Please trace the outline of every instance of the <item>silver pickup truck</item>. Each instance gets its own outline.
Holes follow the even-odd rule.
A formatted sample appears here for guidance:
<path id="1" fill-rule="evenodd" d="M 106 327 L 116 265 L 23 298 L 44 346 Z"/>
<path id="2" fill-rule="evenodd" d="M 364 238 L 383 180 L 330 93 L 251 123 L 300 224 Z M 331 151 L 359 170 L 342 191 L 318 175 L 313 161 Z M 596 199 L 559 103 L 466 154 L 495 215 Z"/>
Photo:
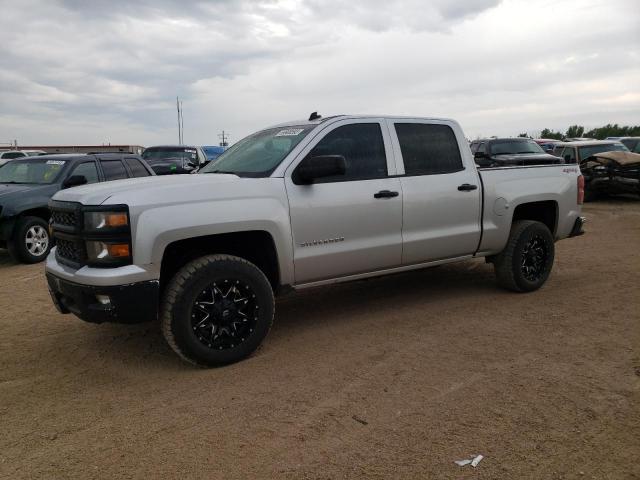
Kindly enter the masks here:
<path id="1" fill-rule="evenodd" d="M 167 343 L 184 359 L 205 366 L 228 364 L 250 355 L 266 337 L 274 317 L 274 296 L 282 292 L 410 270 L 479 257 L 493 263 L 499 285 L 517 292 L 534 291 L 544 284 L 553 266 L 555 241 L 582 234 L 583 179 L 576 164 L 477 169 L 459 124 L 447 119 L 367 116 L 339 116 L 324 118 L 313 115 L 308 120 L 290 122 L 262 130 L 243 139 L 198 174 L 124 180 L 63 190 L 51 200 L 51 227 L 56 243 L 47 260 L 46 273 L 53 302 L 62 313 L 72 313 L 89 322 L 135 322 L 159 319 Z"/>

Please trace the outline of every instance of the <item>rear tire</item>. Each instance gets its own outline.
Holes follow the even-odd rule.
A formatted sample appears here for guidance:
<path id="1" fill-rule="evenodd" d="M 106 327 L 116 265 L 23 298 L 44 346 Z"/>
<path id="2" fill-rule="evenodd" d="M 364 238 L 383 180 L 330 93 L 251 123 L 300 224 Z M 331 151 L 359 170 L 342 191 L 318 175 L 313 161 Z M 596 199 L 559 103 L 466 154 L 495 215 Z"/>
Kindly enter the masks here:
<path id="1" fill-rule="evenodd" d="M 494 267 L 498 284 L 507 289 L 518 292 L 528 292 L 536 290 L 542 286 L 548 278 L 553 265 L 555 251 L 554 239 L 547 226 L 537 221 L 521 220 L 514 223 L 505 249 L 493 259 Z"/>
<path id="2" fill-rule="evenodd" d="M 48 229 L 48 223 L 40 217 L 28 216 L 18 219 L 15 225 L 13 235 L 7 246 L 10 254 L 16 261 L 31 264 L 43 261 L 47 256 L 51 248 L 51 240 Z"/>
<path id="3" fill-rule="evenodd" d="M 172 278 L 166 290 L 161 311 L 161 326 L 164 337 L 173 350 L 186 361 L 203 366 L 219 366 L 236 362 L 247 357 L 256 350 L 268 333 L 272 325 L 274 313 L 274 296 L 270 283 L 262 271 L 245 259 L 227 255 L 211 255 L 196 259 L 187 264 Z"/>

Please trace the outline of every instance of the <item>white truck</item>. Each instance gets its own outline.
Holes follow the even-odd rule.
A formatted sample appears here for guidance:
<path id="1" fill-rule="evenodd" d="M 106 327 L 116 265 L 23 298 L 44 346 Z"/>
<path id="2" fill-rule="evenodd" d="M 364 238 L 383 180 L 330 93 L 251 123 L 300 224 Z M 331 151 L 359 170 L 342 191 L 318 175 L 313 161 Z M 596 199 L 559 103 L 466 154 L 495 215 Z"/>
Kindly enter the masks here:
<path id="1" fill-rule="evenodd" d="M 241 140 L 198 174 L 132 179 L 74 188 L 58 192 L 50 204 L 52 214 L 51 227 L 56 243 L 47 260 L 46 273 L 53 302 L 62 313 L 72 313 L 89 322 L 135 322 L 159 319 L 166 341 L 184 359 L 203 366 L 229 364 L 250 355 L 266 337 L 274 317 L 274 296 L 282 292 L 388 274 L 479 257 L 493 263 L 499 285 L 520 293 L 536 290 L 545 283 L 553 266 L 555 241 L 582 234 L 583 179 L 576 165 L 555 165 L 478 169 L 459 124 L 448 119 L 368 116 L 340 116 L 321 118 L 314 113 L 308 120 L 290 122 L 262 130 Z"/>

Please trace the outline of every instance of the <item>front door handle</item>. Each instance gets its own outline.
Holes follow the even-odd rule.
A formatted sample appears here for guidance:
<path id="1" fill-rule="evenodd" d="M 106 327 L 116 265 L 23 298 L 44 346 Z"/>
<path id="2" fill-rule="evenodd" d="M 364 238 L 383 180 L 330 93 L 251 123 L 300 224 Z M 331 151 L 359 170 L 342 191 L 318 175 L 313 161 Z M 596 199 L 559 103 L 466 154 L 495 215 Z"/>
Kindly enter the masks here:
<path id="1" fill-rule="evenodd" d="M 396 197 L 400 194 L 397 191 L 383 190 L 380 191 L 374 194 L 374 198 L 378 199 L 379 198 L 391 198 Z"/>
<path id="2" fill-rule="evenodd" d="M 477 189 L 478 188 L 477 185 L 474 185 L 466 183 L 457 187 L 459 191 L 472 191 Z"/>

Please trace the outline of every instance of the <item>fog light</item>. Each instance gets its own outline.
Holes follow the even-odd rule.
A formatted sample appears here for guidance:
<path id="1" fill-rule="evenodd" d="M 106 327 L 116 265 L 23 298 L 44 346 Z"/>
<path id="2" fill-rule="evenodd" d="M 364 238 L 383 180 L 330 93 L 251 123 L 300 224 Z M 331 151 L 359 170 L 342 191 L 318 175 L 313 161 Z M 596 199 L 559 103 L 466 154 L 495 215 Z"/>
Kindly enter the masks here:
<path id="1" fill-rule="evenodd" d="M 110 305 L 111 303 L 110 297 L 107 295 L 96 295 L 96 299 L 99 300 L 97 301 L 103 305 Z"/>

